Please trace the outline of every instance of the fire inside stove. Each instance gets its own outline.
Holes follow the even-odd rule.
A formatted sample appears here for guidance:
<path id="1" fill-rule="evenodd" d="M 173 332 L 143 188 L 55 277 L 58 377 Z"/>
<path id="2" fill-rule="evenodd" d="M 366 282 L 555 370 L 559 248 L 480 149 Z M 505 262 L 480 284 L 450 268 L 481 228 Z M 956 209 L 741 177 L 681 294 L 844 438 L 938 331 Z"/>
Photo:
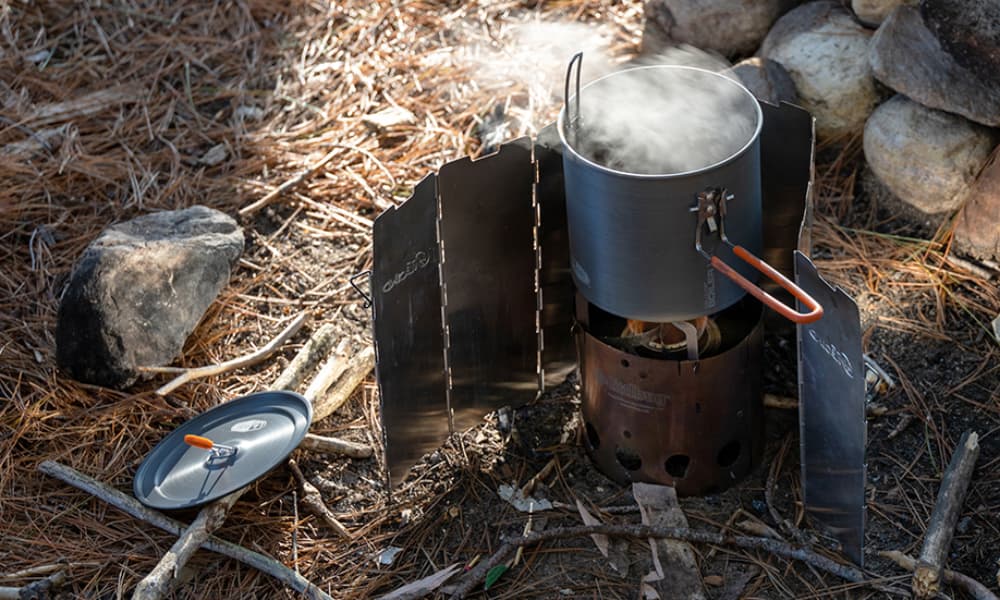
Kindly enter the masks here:
<path id="1" fill-rule="evenodd" d="M 570 93 L 558 123 L 544 128 L 535 139 L 516 139 L 485 158 L 453 161 L 422 180 L 406 202 L 383 213 L 374 223 L 371 283 L 378 379 L 388 472 L 395 483 L 405 478 L 409 467 L 493 410 L 531 402 L 574 370 L 579 371 L 585 444 L 598 469 L 619 483 L 642 481 L 673 485 L 682 496 L 724 491 L 761 462 L 763 438 L 762 391 L 764 322 L 796 323 L 804 500 L 807 512 L 830 527 L 851 557 L 860 562 L 864 514 L 864 388 L 857 307 L 846 294 L 827 285 L 808 258 L 813 138 L 812 117 L 797 106 L 760 103 L 740 85 L 715 73 L 680 67 L 647 67 L 614 74 Z M 715 126 L 681 128 L 685 151 L 664 163 L 632 164 L 606 154 L 610 144 L 600 131 L 601 98 L 617 88 L 634 92 L 630 76 L 671 84 L 697 106 L 711 106 Z"/>
<path id="2" fill-rule="evenodd" d="M 720 492 L 746 475 L 761 459 L 763 424 L 761 398 L 762 306 L 750 297 L 715 315 L 678 323 L 652 324 L 623 319 L 582 301 L 579 316 L 580 365 L 582 389 L 582 411 L 587 448 L 602 472 L 620 483 L 643 481 L 673 485 L 682 496 Z"/>

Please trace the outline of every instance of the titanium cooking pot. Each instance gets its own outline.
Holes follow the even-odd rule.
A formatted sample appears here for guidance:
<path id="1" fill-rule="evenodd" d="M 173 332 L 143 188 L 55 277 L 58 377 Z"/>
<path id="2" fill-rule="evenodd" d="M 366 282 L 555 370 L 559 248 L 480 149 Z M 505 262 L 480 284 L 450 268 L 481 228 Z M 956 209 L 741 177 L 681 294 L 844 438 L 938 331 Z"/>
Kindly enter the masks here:
<path id="1" fill-rule="evenodd" d="M 792 282 L 755 256 L 760 253 L 762 232 L 759 139 L 764 116 L 756 99 L 745 87 L 718 73 L 685 66 L 646 66 L 619 71 L 580 87 L 581 54 L 575 55 L 567 68 L 565 103 L 557 125 L 562 144 L 572 274 L 583 297 L 602 309 L 626 318 L 657 322 L 676 322 L 718 312 L 738 302 L 747 292 L 795 323 L 813 322 L 822 316 L 822 308 Z M 753 284 L 761 272 L 798 298 L 807 312 L 796 312 Z M 575 67 L 575 95 L 569 95 Z"/>

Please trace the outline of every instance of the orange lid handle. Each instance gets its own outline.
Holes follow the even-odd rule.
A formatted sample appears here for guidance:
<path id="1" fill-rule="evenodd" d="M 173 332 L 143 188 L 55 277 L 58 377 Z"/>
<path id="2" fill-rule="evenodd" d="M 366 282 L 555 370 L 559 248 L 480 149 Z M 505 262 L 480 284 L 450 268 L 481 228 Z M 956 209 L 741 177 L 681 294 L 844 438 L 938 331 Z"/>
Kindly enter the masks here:
<path id="1" fill-rule="evenodd" d="M 210 450 L 214 447 L 214 442 L 207 438 L 201 436 L 188 434 L 184 436 L 184 442 L 194 447 L 206 450 Z"/>
<path id="2" fill-rule="evenodd" d="M 741 246 L 732 246 L 734 254 L 789 292 L 804 305 L 809 312 L 801 313 L 786 305 L 745 278 L 716 256 L 712 256 L 711 265 L 761 302 L 787 319 L 798 324 L 806 324 L 819 320 L 823 315 L 823 307 L 805 291 L 772 267 L 752 254 Z"/>

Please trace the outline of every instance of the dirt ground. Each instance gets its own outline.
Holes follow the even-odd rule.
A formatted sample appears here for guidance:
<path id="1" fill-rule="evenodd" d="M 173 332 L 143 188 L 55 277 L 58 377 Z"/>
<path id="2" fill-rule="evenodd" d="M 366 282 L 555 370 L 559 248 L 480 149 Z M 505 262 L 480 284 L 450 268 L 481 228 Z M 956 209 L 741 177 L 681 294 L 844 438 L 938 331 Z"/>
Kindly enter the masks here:
<path id="1" fill-rule="evenodd" d="M 370 267 L 370 221 L 389 205 L 404 199 L 417 181 L 449 160 L 482 152 L 484 130 L 509 140 L 551 122 L 558 102 L 538 95 L 536 71 L 497 84 L 479 67 L 517 55 L 515 25 L 540 19 L 601 27 L 613 55 L 625 60 L 637 52 L 642 23 L 642 2 L 317 2 L 213 1 L 79 3 L 57 0 L 0 5 L 0 574 L 68 560 L 67 598 L 124 598 L 174 541 L 171 537 L 35 470 L 41 460 L 58 460 L 128 493 L 141 458 L 167 433 L 196 412 L 237 396 L 266 388 L 313 330 L 329 321 L 356 351 L 370 340 L 370 314 L 347 280 Z M 982 449 L 948 564 L 997 590 L 1000 495 L 1000 353 L 988 325 L 1000 310 L 997 280 L 950 258 L 948 226 L 930 232 L 896 217 L 892 205 L 864 192 L 858 139 L 825 144 L 817 163 L 815 257 L 822 274 L 854 295 L 861 309 L 866 350 L 899 385 L 876 400 L 888 410 L 869 422 L 866 566 L 871 576 L 908 590 L 906 574 L 877 555 L 880 550 L 918 552 L 943 470 L 962 431 L 979 431 Z M 372 598 L 441 568 L 491 554 L 505 536 L 521 534 L 527 517 L 496 496 L 500 483 L 523 485 L 554 458 L 556 467 L 535 493 L 568 506 L 581 499 L 609 522 L 638 523 L 631 494 L 596 472 L 575 436 L 560 444 L 563 428 L 574 430 L 578 398 L 572 379 L 531 405 L 497 412 L 426 457 L 390 500 L 378 459 L 331 458 L 297 450 L 299 464 L 355 538 L 344 541 L 294 504 L 295 479 L 283 466 L 259 482 L 237 505 L 217 535 L 279 559 L 336 598 Z M 248 245 L 231 281 L 191 336 L 177 365 L 200 366 L 238 357 L 272 338 L 290 317 L 307 310 L 311 321 L 275 357 L 259 365 L 190 383 L 164 399 L 154 393 L 164 376 L 118 391 L 76 383 L 55 368 L 54 326 L 58 304 L 74 262 L 104 226 L 148 212 L 203 203 L 233 215 L 335 149 L 326 167 L 255 214 L 240 217 Z M 525 550 L 523 561 L 480 598 L 634 598 L 650 560 L 645 541 L 615 542 L 610 563 L 588 539 L 566 539 Z M 692 528 L 732 531 L 734 517 L 774 524 L 771 507 L 815 537 L 818 551 L 837 559 L 833 544 L 801 519 L 797 421 L 794 411 L 769 410 L 765 461 L 747 480 L 726 493 L 681 502 Z M 884 595 L 763 552 L 696 544 L 702 574 L 722 576 L 712 598 L 858 598 Z M 199 551 L 175 598 L 278 598 L 295 596 L 273 580 L 235 561 Z M 377 391 L 370 379 L 339 412 L 313 430 L 378 446 Z M 787 340 L 768 339 L 767 391 L 793 393 L 795 371 Z M 413 112 L 414 120 L 379 132 L 361 118 L 395 105 Z M 561 505 L 535 518 L 548 527 L 580 524 L 576 510 Z M 505 129 L 482 126 L 499 105 L 509 118 Z M 390 547 L 403 548 L 390 565 L 379 565 L 379 556 Z M 772 469 L 775 494 L 770 508 L 764 493 Z"/>

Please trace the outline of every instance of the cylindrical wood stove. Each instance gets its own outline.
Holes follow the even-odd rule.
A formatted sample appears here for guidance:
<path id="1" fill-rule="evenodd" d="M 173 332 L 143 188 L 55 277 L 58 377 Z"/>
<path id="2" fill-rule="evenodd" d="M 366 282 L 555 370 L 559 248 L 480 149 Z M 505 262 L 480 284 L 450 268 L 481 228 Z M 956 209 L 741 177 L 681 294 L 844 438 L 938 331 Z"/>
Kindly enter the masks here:
<path id="1" fill-rule="evenodd" d="M 762 303 L 798 324 L 817 320 L 823 309 L 789 280 L 755 256 L 762 248 L 760 144 L 763 116 L 758 100 L 740 84 L 718 73 L 682 66 L 639 67 L 614 73 L 580 88 L 580 55 L 575 56 L 567 72 L 566 101 L 557 125 L 562 140 L 571 271 L 578 291 L 577 332 L 583 395 L 582 407 L 588 449 L 601 471 L 618 482 L 643 481 L 674 485 L 681 495 L 718 492 L 744 477 L 760 459 L 763 428 L 761 397 Z M 807 309 L 799 313 L 760 289 L 753 280 L 762 273 L 793 294 Z M 569 94 L 575 66 L 576 94 Z"/>

